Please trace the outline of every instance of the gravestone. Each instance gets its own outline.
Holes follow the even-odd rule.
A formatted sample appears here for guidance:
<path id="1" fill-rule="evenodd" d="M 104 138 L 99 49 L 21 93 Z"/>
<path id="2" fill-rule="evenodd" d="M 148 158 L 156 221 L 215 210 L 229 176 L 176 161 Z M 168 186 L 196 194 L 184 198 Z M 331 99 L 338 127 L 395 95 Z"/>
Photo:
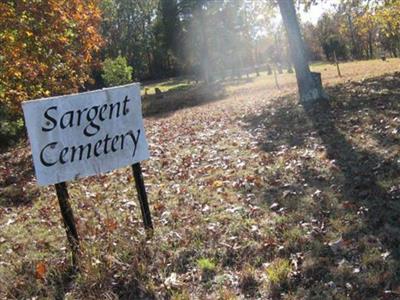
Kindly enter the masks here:
<path id="1" fill-rule="evenodd" d="M 155 92 L 157 100 L 158 99 L 162 99 L 163 97 L 163 95 L 160 89 L 159 88 L 155 88 Z"/>

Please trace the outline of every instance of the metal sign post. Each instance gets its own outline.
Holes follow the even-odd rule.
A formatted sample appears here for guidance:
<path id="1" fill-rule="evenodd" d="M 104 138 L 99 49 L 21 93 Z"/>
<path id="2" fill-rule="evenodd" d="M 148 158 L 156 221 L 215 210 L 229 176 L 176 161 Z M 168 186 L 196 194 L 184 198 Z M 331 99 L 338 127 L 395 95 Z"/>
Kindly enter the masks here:
<path id="1" fill-rule="evenodd" d="M 136 188 L 138 195 L 144 226 L 146 230 L 153 230 L 151 215 L 148 202 L 147 194 L 145 188 L 143 176 L 140 163 L 137 163 L 132 165 L 133 176 L 134 176 Z"/>
<path id="2" fill-rule="evenodd" d="M 69 202 L 69 196 L 66 183 L 62 182 L 55 185 L 56 192 L 63 220 L 64 225 L 69 243 L 72 251 L 72 258 L 73 265 L 76 269 L 78 264 L 79 250 L 79 239 L 75 224 L 73 212 Z"/>

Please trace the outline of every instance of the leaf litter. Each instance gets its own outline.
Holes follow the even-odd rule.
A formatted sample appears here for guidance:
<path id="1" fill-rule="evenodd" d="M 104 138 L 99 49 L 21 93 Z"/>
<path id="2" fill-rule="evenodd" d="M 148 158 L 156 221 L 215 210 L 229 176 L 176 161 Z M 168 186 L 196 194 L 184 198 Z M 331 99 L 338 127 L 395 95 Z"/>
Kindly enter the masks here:
<path id="1" fill-rule="evenodd" d="M 400 228 L 396 222 L 400 208 L 397 203 L 400 188 L 399 171 L 399 105 L 397 101 L 400 85 L 399 73 L 358 81 L 345 81 L 328 89 L 331 98 L 330 114 L 324 114 L 330 121 L 324 126 L 297 104 L 292 87 L 266 95 L 265 90 L 254 88 L 254 93 L 239 89 L 234 91 L 235 97 L 177 112 L 167 117 L 155 117 L 144 120 L 152 158 L 142 164 L 149 196 L 155 229 L 153 237 L 148 240 L 143 229 L 131 174 L 128 168 L 70 183 L 69 188 L 77 225 L 82 241 L 82 266 L 78 281 L 68 277 L 68 248 L 53 188 L 35 188 L 29 150 L 26 142 L 0 155 L 0 229 L 0 252 L 1 296 L 21 298 L 57 296 L 61 291 L 76 299 L 87 299 L 106 294 L 115 297 L 127 297 L 133 290 L 138 299 L 180 299 L 188 294 L 190 298 L 221 299 L 229 292 L 240 297 L 261 298 L 311 298 L 317 295 L 342 298 L 394 297 L 400 289 L 399 266 L 397 258 Z M 213 276 L 205 276 L 196 264 L 201 260 L 214 262 Z"/>

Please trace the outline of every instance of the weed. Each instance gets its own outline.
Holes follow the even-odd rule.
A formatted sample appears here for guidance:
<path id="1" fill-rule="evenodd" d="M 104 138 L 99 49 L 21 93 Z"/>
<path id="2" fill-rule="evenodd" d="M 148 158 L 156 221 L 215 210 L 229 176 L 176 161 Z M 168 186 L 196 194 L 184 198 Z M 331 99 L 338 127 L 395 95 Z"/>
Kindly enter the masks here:
<path id="1" fill-rule="evenodd" d="M 281 258 L 279 258 L 275 260 L 267 267 L 266 271 L 268 278 L 269 282 L 273 285 L 282 285 L 286 283 L 287 283 L 288 278 L 292 270 L 291 264 L 289 260 Z"/>
<path id="2" fill-rule="evenodd" d="M 234 292 L 228 289 L 224 288 L 223 288 L 219 291 L 218 296 L 218 300 L 234 300 L 238 299 L 238 298 Z"/>
<path id="3" fill-rule="evenodd" d="M 211 260 L 207 258 L 201 258 L 197 261 L 197 265 L 199 269 L 201 272 L 201 281 L 207 283 L 213 278 L 216 272 L 216 267 L 215 263 Z"/>
<path id="4" fill-rule="evenodd" d="M 302 229 L 298 227 L 294 227 L 284 231 L 283 235 L 286 247 L 291 251 L 296 251 L 301 249 L 303 245 L 304 235 L 304 233 Z"/>
<path id="5" fill-rule="evenodd" d="M 251 297 L 255 295 L 257 291 L 258 283 L 255 276 L 255 271 L 251 266 L 247 265 L 246 265 L 241 273 L 240 279 L 239 282 L 239 286 L 243 293 L 244 294 Z"/>
<path id="6" fill-rule="evenodd" d="M 190 295 L 188 291 L 184 290 L 185 291 L 175 292 L 173 293 L 171 297 L 171 300 L 190 300 Z"/>
<path id="7" fill-rule="evenodd" d="M 202 258 L 198 260 L 197 261 L 197 265 L 200 270 L 204 272 L 205 271 L 209 272 L 210 271 L 215 271 L 216 267 L 215 263 L 211 260 L 207 258 Z"/>

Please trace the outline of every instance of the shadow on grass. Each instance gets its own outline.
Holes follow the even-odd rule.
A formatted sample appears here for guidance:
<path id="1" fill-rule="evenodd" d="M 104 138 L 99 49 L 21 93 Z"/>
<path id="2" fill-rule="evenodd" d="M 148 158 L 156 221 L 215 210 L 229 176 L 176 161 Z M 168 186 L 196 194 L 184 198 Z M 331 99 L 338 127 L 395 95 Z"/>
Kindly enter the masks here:
<path id="1" fill-rule="evenodd" d="M 26 205 L 32 203 L 32 199 L 35 199 L 39 194 L 39 189 L 36 185 L 31 183 L 34 173 L 31 156 L 17 148 L 0 154 L 0 158 L 4 163 L 5 168 L 0 177 L 0 207 L 14 207 L 22 205 Z M 24 147 L 20 148 L 24 150 Z"/>
<path id="2" fill-rule="evenodd" d="M 139 300 L 144 299 L 148 300 L 157 299 L 155 294 L 147 289 L 138 279 L 134 278 L 132 280 L 127 283 L 120 284 L 115 287 L 115 289 L 119 297 L 119 299 L 124 300 L 128 300 L 135 299 Z"/>
<path id="3" fill-rule="evenodd" d="M 143 113 L 145 117 L 165 117 L 179 110 L 202 105 L 223 99 L 226 95 L 225 88 L 219 84 L 215 83 L 210 85 L 200 84 L 190 87 L 178 88 L 162 93 L 162 97 L 158 97 L 157 95 L 148 95 L 143 97 L 142 105 L 143 107 Z"/>
<path id="4" fill-rule="evenodd" d="M 261 114 L 247 118 L 248 130 L 259 133 L 261 149 L 274 155 L 283 150 L 293 154 L 292 161 L 286 157 L 286 168 L 293 162 L 297 163 L 297 169 L 293 173 L 292 183 L 288 184 L 289 171 L 270 184 L 270 188 L 265 191 L 266 201 L 278 203 L 286 207 L 288 219 L 302 218 L 302 222 L 312 222 L 315 227 L 308 246 L 301 248 L 304 252 L 302 271 L 297 283 L 291 286 L 291 292 L 295 293 L 300 289 L 306 290 L 309 298 L 319 291 L 331 296 L 337 293 L 356 299 L 369 299 L 375 297 L 394 299 L 399 296 L 400 272 L 400 168 L 397 156 L 392 154 L 398 147 L 398 136 L 388 138 L 385 129 L 392 120 L 400 120 L 398 97 L 400 93 L 400 74 L 389 75 L 356 83 L 349 83 L 328 89 L 331 98 L 331 102 L 302 107 L 296 103 L 294 96 L 284 97 L 276 101 Z M 363 146 L 364 138 L 376 141 L 377 146 L 372 151 Z M 295 157 L 300 152 L 315 151 L 316 156 Z M 329 245 L 330 239 L 336 234 L 342 237 Z M 329 162 L 330 169 L 317 158 L 318 155 L 326 158 L 322 162 Z M 299 225 L 298 220 L 287 226 L 294 228 Z M 318 252 L 311 246 L 319 243 Z M 327 289 L 329 284 L 339 291 L 333 292 L 334 288 Z"/>
<path id="5" fill-rule="evenodd" d="M 181 77 L 176 77 L 178 78 L 173 78 L 167 81 L 161 83 L 160 86 L 165 87 L 185 85 L 189 85 L 193 83 L 194 79 Z"/>
<path id="6" fill-rule="evenodd" d="M 73 285 L 79 275 L 73 267 L 64 267 L 59 270 L 53 269 L 46 276 L 45 285 L 41 278 L 38 278 L 35 269 L 31 263 L 23 263 L 18 271 L 21 275 L 20 279 L 17 281 L 11 287 L 6 295 L 7 299 L 25 299 L 28 291 L 29 292 L 36 295 L 35 299 L 54 299 L 59 300 L 66 299 L 66 295 Z"/>
<path id="7" fill-rule="evenodd" d="M 229 77 L 225 78 L 222 80 L 219 81 L 225 85 L 241 85 L 246 83 L 250 83 L 254 81 L 254 77 L 248 77 L 245 76 L 241 77 Z"/>
<path id="8" fill-rule="evenodd" d="M 66 294 L 74 283 L 78 275 L 78 273 L 76 269 L 72 267 L 68 267 L 67 269 L 60 273 L 56 272 L 50 275 L 48 280 L 50 285 L 54 286 L 54 290 L 57 292 L 53 295 L 54 299 L 59 300 L 65 299 L 66 295 Z"/>

